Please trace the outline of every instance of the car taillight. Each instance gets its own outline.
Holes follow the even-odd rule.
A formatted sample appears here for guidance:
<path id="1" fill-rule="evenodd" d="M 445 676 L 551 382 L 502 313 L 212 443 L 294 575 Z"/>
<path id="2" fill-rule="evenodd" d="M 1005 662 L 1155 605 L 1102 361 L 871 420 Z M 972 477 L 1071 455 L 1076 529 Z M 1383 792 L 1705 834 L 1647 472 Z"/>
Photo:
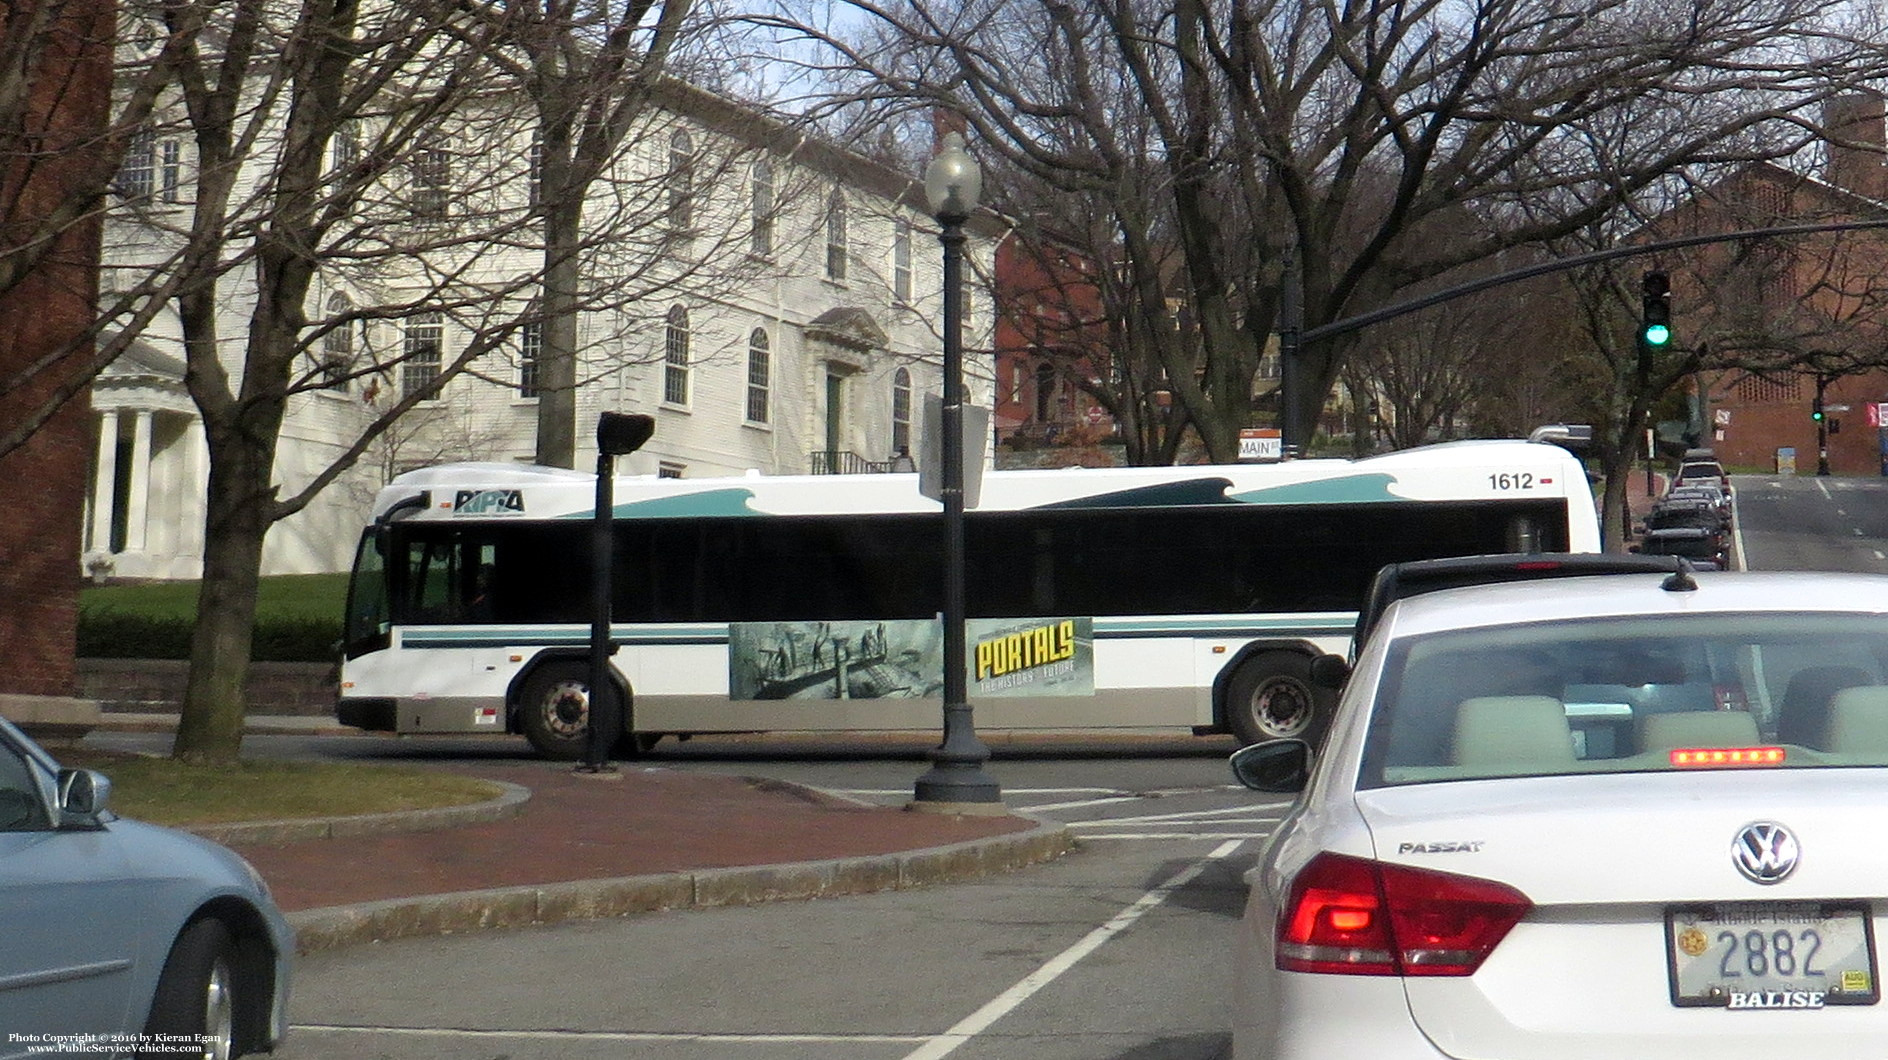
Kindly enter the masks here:
<path id="1" fill-rule="evenodd" d="M 1276 964 L 1282 970 L 1357 975 L 1470 976 L 1533 904 L 1520 891 L 1496 882 L 1323 852 L 1313 858 L 1295 878 L 1279 916 Z"/>

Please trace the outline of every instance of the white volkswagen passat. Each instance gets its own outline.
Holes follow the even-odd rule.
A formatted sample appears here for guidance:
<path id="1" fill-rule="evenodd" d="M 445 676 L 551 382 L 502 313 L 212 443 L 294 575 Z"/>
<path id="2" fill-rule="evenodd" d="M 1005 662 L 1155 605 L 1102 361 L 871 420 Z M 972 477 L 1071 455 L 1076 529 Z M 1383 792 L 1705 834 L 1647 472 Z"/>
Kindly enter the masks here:
<path id="1" fill-rule="evenodd" d="M 1321 755 L 1294 740 L 1255 745 L 1234 755 L 1235 774 L 1259 790 L 1301 792 L 1254 871 L 1240 937 L 1234 1039 L 1239 1060 L 1498 1058 L 1502 1060 L 1675 1060 L 1711 1056 L 1888 1057 L 1888 1012 L 1882 1002 L 1877 942 L 1888 914 L 1888 577 L 1834 574 L 1618 574 L 1439 591 L 1393 604 L 1363 647 Z"/>

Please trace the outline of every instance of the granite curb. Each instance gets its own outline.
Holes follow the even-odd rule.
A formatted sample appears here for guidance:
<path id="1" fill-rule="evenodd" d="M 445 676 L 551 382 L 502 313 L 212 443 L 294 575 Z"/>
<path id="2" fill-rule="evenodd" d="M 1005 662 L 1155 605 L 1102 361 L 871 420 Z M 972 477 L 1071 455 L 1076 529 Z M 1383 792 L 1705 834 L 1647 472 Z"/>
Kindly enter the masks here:
<path id="1" fill-rule="evenodd" d="M 304 910 L 288 914 L 303 954 L 380 941 L 542 925 L 679 909 L 706 908 L 873 893 L 964 881 L 1054 860 L 1073 850 L 1076 844 L 1067 824 L 1018 813 L 1036 826 L 1028 831 L 903 852 L 792 863 L 682 871 L 647 875 L 551 883 L 420 896 Z"/>
<path id="2" fill-rule="evenodd" d="M 370 814 L 185 826 L 179 829 L 225 845 L 279 843 L 432 830 L 491 822 L 521 815 L 531 795 L 529 788 L 480 776 L 479 780 L 501 789 L 499 796 L 485 801 L 454 806 Z"/>

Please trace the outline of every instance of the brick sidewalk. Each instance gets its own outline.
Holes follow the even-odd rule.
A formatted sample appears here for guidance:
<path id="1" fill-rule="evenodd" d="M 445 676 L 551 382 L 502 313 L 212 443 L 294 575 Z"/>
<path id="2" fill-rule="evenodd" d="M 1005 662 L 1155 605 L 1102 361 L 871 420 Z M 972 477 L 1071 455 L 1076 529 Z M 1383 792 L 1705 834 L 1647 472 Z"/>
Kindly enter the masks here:
<path id="1" fill-rule="evenodd" d="M 520 762 L 446 767 L 456 772 L 521 785 L 532 793 L 520 814 L 503 820 L 433 831 L 240 845 L 235 848 L 263 874 L 283 909 L 293 911 L 435 894 L 745 866 L 756 866 L 897 853 L 1022 832 L 1036 827 L 1036 822 L 1013 816 L 958 816 L 863 805 L 777 781 L 622 765 L 621 780 L 583 779 L 562 763 Z"/>

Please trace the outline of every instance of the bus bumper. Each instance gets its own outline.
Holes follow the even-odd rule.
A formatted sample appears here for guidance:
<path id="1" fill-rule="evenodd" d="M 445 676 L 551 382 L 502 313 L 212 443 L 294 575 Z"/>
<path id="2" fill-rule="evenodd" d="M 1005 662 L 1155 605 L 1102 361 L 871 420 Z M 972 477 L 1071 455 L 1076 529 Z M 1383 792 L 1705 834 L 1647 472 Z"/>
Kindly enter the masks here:
<path id="1" fill-rule="evenodd" d="M 419 697 L 373 698 L 361 697 L 337 699 L 336 716 L 340 723 L 362 729 L 407 734 L 450 734 L 506 731 L 502 699 L 487 697 Z"/>
<path id="2" fill-rule="evenodd" d="M 397 708 L 395 700 L 388 698 L 357 698 L 337 700 L 336 717 L 340 724 L 372 731 L 396 732 Z"/>

